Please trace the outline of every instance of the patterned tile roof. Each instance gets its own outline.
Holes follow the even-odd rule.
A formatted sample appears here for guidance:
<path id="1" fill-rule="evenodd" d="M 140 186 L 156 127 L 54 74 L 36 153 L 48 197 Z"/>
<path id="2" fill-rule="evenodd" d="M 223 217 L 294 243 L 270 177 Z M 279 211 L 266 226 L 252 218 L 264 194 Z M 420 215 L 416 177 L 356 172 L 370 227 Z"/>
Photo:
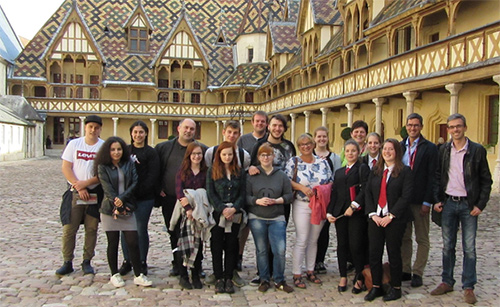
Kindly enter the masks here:
<path id="1" fill-rule="evenodd" d="M 297 21 L 300 7 L 300 4 L 301 0 L 287 0 L 288 2 L 288 21 Z"/>
<path id="2" fill-rule="evenodd" d="M 247 0 L 247 4 L 245 10 L 244 19 L 239 28 L 239 35 L 247 34 L 260 33 L 265 33 L 268 24 L 268 20 L 284 20 L 285 14 L 286 0 L 275 0 L 271 1 L 259 0 Z"/>
<path id="3" fill-rule="evenodd" d="M 437 0 L 397 0 L 392 2 L 383 9 L 371 22 L 370 26 L 374 26 L 388 20 L 401 14 L 402 13 L 417 7 L 421 7 L 428 4 L 434 4 Z"/>
<path id="4" fill-rule="evenodd" d="M 153 27 L 150 37 L 148 53 L 133 53 L 128 51 L 127 34 L 123 26 L 140 4 L 138 0 L 125 1 L 121 0 L 75 0 L 87 28 L 94 38 L 98 49 L 106 60 L 106 64 L 104 68 L 104 82 L 119 84 L 135 83 L 142 84 L 153 84 L 155 79 L 153 75 L 154 71 L 149 66 L 150 62 L 155 58 L 179 17 L 183 6 L 181 0 L 160 1 L 156 0 L 141 0 L 142 8 Z M 234 71 L 232 48 L 214 44 L 221 27 L 229 41 L 234 41 L 238 33 L 239 26 L 243 23 L 245 10 L 248 9 L 247 1 L 241 0 L 216 1 L 212 0 L 184 0 L 184 7 L 197 39 L 201 43 L 204 53 L 211 65 L 209 72 L 208 86 L 219 86 Z M 45 59 L 42 57 L 53 37 L 61 31 L 61 25 L 68 12 L 72 10 L 72 0 L 66 0 L 29 43 L 17 59 L 13 78 L 25 78 L 41 80 L 46 80 Z M 106 34 L 104 28 L 109 30 Z"/>
<path id="5" fill-rule="evenodd" d="M 259 86 L 263 84 L 270 72 L 270 67 L 268 63 L 248 63 L 239 65 L 236 69 L 223 84 L 224 87 L 237 86 Z"/>
<path id="6" fill-rule="evenodd" d="M 336 9 L 334 5 L 332 0 L 310 0 L 312 7 L 314 18 L 315 24 L 325 24 L 327 25 L 340 24 L 342 21 L 340 12 Z"/>
<path id="7" fill-rule="evenodd" d="M 333 52 L 338 48 L 344 47 L 343 46 L 343 39 L 344 29 L 342 26 L 339 31 L 335 34 L 325 46 L 318 56 L 319 57 L 329 54 Z"/>
<path id="8" fill-rule="evenodd" d="M 274 53 L 295 53 L 300 47 L 300 43 L 296 35 L 296 22 L 270 22 L 270 32 L 272 47 Z"/>

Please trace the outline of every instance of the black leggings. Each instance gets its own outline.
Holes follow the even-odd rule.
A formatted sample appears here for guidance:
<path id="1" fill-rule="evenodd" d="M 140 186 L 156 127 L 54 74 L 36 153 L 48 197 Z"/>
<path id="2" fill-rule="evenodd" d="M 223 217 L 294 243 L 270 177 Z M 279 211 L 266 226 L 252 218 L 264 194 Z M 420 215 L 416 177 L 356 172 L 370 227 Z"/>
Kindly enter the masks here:
<path id="1" fill-rule="evenodd" d="M 142 269 L 140 259 L 140 254 L 138 246 L 138 235 L 137 231 L 123 231 L 124 237 L 129 249 L 129 254 L 135 276 L 139 276 L 142 272 Z M 106 235 L 108 240 L 107 250 L 107 254 L 108 264 L 110 268 L 112 276 L 118 272 L 118 249 L 120 238 L 120 231 L 106 231 Z"/>

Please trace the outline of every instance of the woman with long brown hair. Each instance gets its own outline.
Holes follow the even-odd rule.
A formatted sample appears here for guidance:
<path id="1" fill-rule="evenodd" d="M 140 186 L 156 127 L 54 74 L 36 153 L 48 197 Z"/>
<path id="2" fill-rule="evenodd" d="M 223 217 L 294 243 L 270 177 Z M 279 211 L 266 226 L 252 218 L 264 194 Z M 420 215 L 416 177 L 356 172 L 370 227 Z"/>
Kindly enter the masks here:
<path id="1" fill-rule="evenodd" d="M 184 192 L 185 189 L 191 189 L 195 190 L 206 187 L 206 177 L 207 169 L 203 155 L 203 149 L 200 143 L 194 141 L 187 146 L 185 155 L 180 168 L 176 176 L 176 195 L 182 206 L 183 211 L 181 224 L 186 225 L 186 219 L 193 221 L 193 211 L 195 204 L 190 203 Z M 180 285 L 185 289 L 201 289 L 203 286 L 200 280 L 199 274 L 201 270 L 201 264 L 203 256 L 203 249 L 202 240 L 198 238 L 198 249 L 194 264 L 191 270 L 191 283 L 189 280 L 187 269 L 183 264 L 183 257 L 179 257 L 177 265 L 180 272 Z M 185 253 L 184 257 L 190 258 L 190 255 Z"/>
<path id="2" fill-rule="evenodd" d="M 368 216 L 369 260 L 373 283 L 373 287 L 365 297 L 365 301 L 371 301 L 378 297 L 383 296 L 383 301 L 391 301 L 401 298 L 401 283 L 402 269 L 401 246 L 403 236 L 407 223 L 411 218 L 409 203 L 412 191 L 413 182 L 410 168 L 404 165 L 402 161 L 402 147 L 396 139 L 388 139 L 384 142 L 381 157 L 370 174 L 365 191 L 365 212 Z M 381 287 L 382 283 L 382 261 L 384 249 L 384 245 L 386 245 L 390 264 L 391 288 L 385 295 Z"/>
<path id="3" fill-rule="evenodd" d="M 215 293 L 234 293 L 234 288 L 232 280 L 233 274 L 238 256 L 238 235 L 242 218 L 242 209 L 244 208 L 246 196 L 245 191 L 245 171 L 238 166 L 238 161 L 234 144 L 227 142 L 223 142 L 219 145 L 215 154 L 214 163 L 208 170 L 207 177 L 207 192 L 209 200 L 214 209 L 213 213 L 216 225 L 211 229 L 211 248 L 214 274 L 216 279 L 215 289 Z"/>

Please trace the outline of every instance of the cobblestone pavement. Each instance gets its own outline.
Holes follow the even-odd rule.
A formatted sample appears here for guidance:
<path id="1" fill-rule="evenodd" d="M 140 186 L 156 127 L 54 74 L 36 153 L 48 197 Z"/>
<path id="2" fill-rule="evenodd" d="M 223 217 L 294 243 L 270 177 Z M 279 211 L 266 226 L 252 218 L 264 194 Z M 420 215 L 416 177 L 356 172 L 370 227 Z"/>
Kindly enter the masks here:
<path id="1" fill-rule="evenodd" d="M 83 231 L 79 232 L 74 264 L 75 272 L 61 279 L 53 273 L 62 263 L 60 248 L 61 226 L 59 220 L 59 206 L 65 183 L 61 171 L 60 151 L 53 150 L 48 157 L 25 161 L 0 163 L 0 247 L 0 306 L 7 306 L 166 306 L 305 306 L 386 305 L 380 298 L 371 303 L 365 303 L 362 298 L 366 293 L 355 295 L 349 291 L 341 294 L 337 292 L 338 274 L 335 249 L 336 244 L 334 227 L 331 227 L 331 241 L 327 256 L 328 274 L 319 276 L 324 280 L 322 285 L 308 284 L 307 290 L 296 289 L 293 293 L 289 294 L 271 289 L 265 294 L 258 292 L 256 287 L 248 286 L 238 289 L 234 295 L 223 294 L 215 295 L 213 288 L 205 286 L 202 290 L 181 290 L 177 278 L 168 276 L 171 253 L 168 236 L 162 221 L 161 213 L 157 208 L 153 212 L 150 226 L 151 246 L 148 262 L 150 266 L 150 277 L 155 285 L 151 288 L 135 287 L 131 274 L 125 277 L 126 287 L 117 290 L 108 283 L 110 277 L 105 255 L 106 237 L 100 229 L 96 254 L 93 262 L 97 275 L 83 275 L 81 270 L 82 236 Z M 477 241 L 478 283 L 476 290 L 478 301 L 477 306 L 499 306 L 498 288 L 500 272 L 500 248 L 499 195 L 495 195 L 480 219 Z M 463 306 L 460 278 L 462 259 L 460 238 L 457 250 L 456 283 L 455 291 L 441 297 L 433 297 L 428 294 L 440 281 L 442 243 L 440 229 L 433 225 L 431 229 L 431 254 L 425 274 L 423 287 L 412 289 L 407 281 L 403 283 L 403 298 L 387 305 L 398 306 Z M 254 276 L 256 269 L 253 241 L 250 237 L 244 257 L 242 277 L 248 281 Z M 291 283 L 291 254 L 294 238 L 294 226 L 289 224 L 286 273 L 289 285 Z M 205 250 L 204 267 L 207 273 L 211 273 L 211 259 L 209 250 Z"/>

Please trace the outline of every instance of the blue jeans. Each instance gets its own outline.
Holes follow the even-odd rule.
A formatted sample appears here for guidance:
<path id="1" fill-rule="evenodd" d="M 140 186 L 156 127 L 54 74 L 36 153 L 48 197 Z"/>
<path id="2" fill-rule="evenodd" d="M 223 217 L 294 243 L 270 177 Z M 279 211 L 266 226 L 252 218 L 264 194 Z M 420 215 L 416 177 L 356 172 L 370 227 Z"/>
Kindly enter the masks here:
<path id="1" fill-rule="evenodd" d="M 272 252 L 274 256 L 273 263 L 273 277 L 275 284 L 284 281 L 285 260 L 286 242 L 286 222 L 284 221 L 255 219 L 249 219 L 249 224 L 255 244 L 256 248 L 257 263 L 259 275 L 261 281 L 270 281 L 268 247 L 270 243 Z"/>
<path id="2" fill-rule="evenodd" d="M 464 256 L 463 261 L 462 284 L 462 289 L 473 289 L 477 281 L 476 270 L 476 252 L 475 243 L 478 217 L 469 215 L 471 210 L 467 201 L 453 201 L 450 197 L 444 205 L 442 213 L 443 258 L 442 260 L 443 264 L 442 281 L 452 286 L 456 283 L 455 282 L 453 275 L 456 258 L 456 248 L 457 234 L 459 227 L 459 223 L 461 224 L 462 238 L 462 244 Z"/>
<path id="3" fill-rule="evenodd" d="M 149 248 L 149 239 L 148 226 L 150 217 L 155 200 L 153 199 L 149 200 L 142 200 L 136 202 L 137 208 L 134 212 L 136 218 L 137 224 L 138 239 L 140 254 L 140 258 L 141 262 L 146 262 Z M 125 261 L 130 261 L 128 246 L 127 245 L 122 232 L 121 239 L 122 249 Z"/>

